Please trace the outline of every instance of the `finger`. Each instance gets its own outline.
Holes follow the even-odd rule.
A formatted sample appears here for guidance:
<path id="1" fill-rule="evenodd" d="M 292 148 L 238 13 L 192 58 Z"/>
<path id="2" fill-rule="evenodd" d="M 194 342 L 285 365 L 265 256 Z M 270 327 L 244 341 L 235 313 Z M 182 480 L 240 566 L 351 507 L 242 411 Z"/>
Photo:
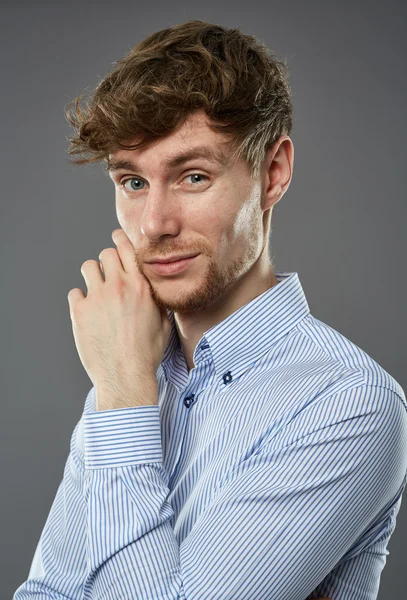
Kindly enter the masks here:
<path id="1" fill-rule="evenodd" d="M 116 274 L 123 270 L 123 266 L 119 254 L 115 248 L 106 248 L 99 253 L 100 266 L 106 278 L 109 276 L 110 279 Z"/>
<path id="2" fill-rule="evenodd" d="M 88 291 L 90 291 L 98 286 L 102 283 L 104 283 L 98 262 L 94 260 L 87 260 L 82 264 L 81 268 L 81 272 L 84 278 Z"/>
<path id="3" fill-rule="evenodd" d="M 127 236 L 125 232 L 121 229 L 117 229 L 112 232 L 112 238 L 117 247 L 117 250 L 121 260 L 124 270 L 129 273 L 133 273 L 137 268 L 135 255 L 135 251 L 133 245 Z"/>
<path id="4" fill-rule="evenodd" d="M 77 303 L 85 298 L 85 296 L 82 290 L 78 288 L 74 288 L 69 291 L 67 297 L 70 311 L 71 319 L 75 308 L 75 307 Z"/>

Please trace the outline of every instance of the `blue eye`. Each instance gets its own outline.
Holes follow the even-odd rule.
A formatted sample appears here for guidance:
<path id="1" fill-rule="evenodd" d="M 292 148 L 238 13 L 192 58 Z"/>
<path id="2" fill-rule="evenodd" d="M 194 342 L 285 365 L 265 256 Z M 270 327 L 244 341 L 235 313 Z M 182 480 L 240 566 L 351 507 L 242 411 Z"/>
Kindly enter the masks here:
<path id="1" fill-rule="evenodd" d="M 199 178 L 209 179 L 206 176 L 199 173 L 193 173 L 188 175 L 187 174 L 186 178 L 191 177 L 201 177 Z M 195 182 L 198 183 L 200 182 Z"/>
<path id="2" fill-rule="evenodd" d="M 140 183 L 144 183 L 144 181 L 138 178 L 128 178 L 130 179 L 123 180 L 121 184 L 127 191 L 129 189 L 125 187 L 125 184 L 129 181 L 135 181 Z M 130 190 L 131 191 L 136 191 L 140 189 L 142 189 L 142 187 L 137 187 Z"/>
<path id="3" fill-rule="evenodd" d="M 134 188 L 132 184 L 130 190 L 126 185 L 127 182 L 132 181 L 144 184 L 146 182 L 140 178 L 136 177 L 132 177 L 132 178 L 123 179 L 120 183 L 121 187 L 122 187 L 127 191 L 137 191 L 141 189 L 145 186 L 136 185 Z M 202 174 L 198 173 L 192 173 L 183 178 L 185 179 L 189 177 L 195 177 L 202 178 L 206 180 L 208 179 L 208 177 Z M 200 181 L 195 181 L 196 184 L 200 184 L 202 182 Z M 193 186 L 194 187 L 198 187 L 197 185 Z"/>

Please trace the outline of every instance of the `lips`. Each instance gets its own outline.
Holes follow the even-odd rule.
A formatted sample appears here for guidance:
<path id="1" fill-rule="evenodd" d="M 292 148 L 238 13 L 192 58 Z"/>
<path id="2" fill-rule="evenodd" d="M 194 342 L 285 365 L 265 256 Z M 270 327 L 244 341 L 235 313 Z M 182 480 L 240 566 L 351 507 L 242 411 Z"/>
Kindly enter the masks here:
<path id="1" fill-rule="evenodd" d="M 186 256 L 172 257 L 174 258 L 162 259 L 158 258 L 153 260 L 147 261 L 148 263 L 153 264 L 167 264 L 172 262 L 176 262 L 182 260 L 183 260 L 197 256 L 195 255 L 184 255 Z"/>
<path id="2" fill-rule="evenodd" d="M 199 255 L 194 256 L 183 259 L 164 263 L 154 262 L 156 263 L 150 263 L 149 266 L 153 271 L 159 275 L 174 275 L 179 273 L 187 269 L 189 265 L 193 263 Z"/>

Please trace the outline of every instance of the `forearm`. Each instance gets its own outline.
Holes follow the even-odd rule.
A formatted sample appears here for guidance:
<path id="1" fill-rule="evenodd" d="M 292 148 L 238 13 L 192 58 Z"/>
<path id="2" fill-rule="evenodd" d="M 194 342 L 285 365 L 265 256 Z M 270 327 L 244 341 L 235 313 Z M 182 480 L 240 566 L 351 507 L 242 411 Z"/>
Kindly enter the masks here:
<path id="1" fill-rule="evenodd" d="M 84 496 L 84 466 L 77 454 L 76 439 L 80 423 L 75 427 L 71 440 L 71 451 L 66 461 L 63 479 L 60 483 L 53 503 L 36 548 L 27 579 L 19 587 L 14 593 L 13 600 L 31 600 L 35 598 L 58 600 L 81 600 L 83 583 L 87 572 L 86 543 L 87 529 L 86 504 Z"/>

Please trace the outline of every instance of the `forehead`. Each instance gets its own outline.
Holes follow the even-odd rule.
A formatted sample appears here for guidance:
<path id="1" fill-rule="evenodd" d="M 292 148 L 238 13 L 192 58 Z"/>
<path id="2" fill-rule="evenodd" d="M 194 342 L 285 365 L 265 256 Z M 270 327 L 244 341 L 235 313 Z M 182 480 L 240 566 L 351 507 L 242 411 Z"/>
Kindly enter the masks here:
<path id="1" fill-rule="evenodd" d="M 230 164 L 231 156 L 230 136 L 213 131 L 208 125 L 209 120 L 203 110 L 191 115 L 172 133 L 151 143 L 147 146 L 136 150 L 123 150 L 110 154 L 106 162 L 106 170 L 112 172 L 122 168 L 126 169 L 133 167 L 135 161 L 144 156 L 158 158 L 162 166 L 169 168 L 174 168 L 189 160 L 197 158 L 203 158 L 224 167 Z M 137 143 L 138 137 L 126 141 L 126 145 Z"/>

